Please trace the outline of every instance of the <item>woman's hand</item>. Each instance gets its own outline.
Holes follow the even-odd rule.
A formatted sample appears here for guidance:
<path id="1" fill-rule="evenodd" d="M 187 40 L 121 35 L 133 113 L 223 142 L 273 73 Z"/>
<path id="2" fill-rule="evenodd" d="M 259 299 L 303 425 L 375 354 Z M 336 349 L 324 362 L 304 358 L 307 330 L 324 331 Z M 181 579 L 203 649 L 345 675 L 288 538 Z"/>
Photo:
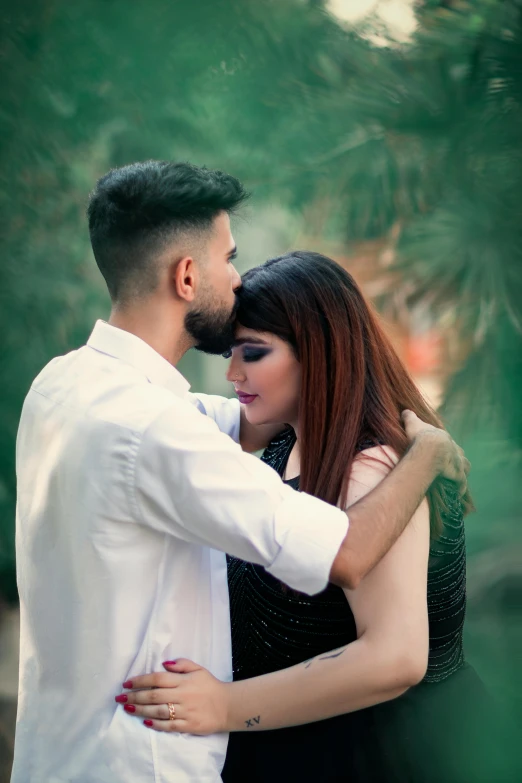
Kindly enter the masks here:
<path id="1" fill-rule="evenodd" d="M 208 670 L 187 659 L 180 659 L 175 662 L 163 664 L 167 671 L 153 673 L 134 677 L 123 686 L 127 691 L 115 698 L 130 715 L 142 718 L 146 726 L 158 731 L 186 733 L 205 735 L 227 731 L 227 709 L 228 685 L 214 677 Z"/>

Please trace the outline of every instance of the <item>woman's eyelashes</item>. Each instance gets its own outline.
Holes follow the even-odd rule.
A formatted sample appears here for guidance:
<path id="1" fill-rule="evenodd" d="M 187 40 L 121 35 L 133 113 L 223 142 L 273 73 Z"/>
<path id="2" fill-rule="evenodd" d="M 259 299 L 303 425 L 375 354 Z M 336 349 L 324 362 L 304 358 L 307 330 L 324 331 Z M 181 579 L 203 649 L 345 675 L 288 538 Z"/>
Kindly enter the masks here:
<path id="1" fill-rule="evenodd" d="M 254 347 L 242 346 L 242 357 L 244 362 L 255 362 L 260 360 L 266 356 L 271 352 L 271 348 L 266 348 Z"/>
<path id="2" fill-rule="evenodd" d="M 242 346 L 241 349 L 242 356 L 241 357 L 244 362 L 256 362 L 263 358 L 271 352 L 271 348 L 251 347 Z M 232 357 L 232 348 L 222 354 L 222 358 L 229 359 Z"/>

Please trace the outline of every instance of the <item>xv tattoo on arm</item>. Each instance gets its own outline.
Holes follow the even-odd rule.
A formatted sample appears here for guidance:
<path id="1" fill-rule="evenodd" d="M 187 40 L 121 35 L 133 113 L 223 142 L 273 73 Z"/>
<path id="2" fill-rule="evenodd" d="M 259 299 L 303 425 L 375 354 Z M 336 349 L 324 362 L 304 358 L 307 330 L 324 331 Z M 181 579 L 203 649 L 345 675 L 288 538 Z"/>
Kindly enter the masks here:
<path id="1" fill-rule="evenodd" d="M 337 658 L 345 652 L 346 648 L 345 647 L 335 652 L 327 655 L 320 656 L 306 660 L 304 663 L 305 668 L 307 669 L 311 666 L 314 661 L 323 661 L 329 659 Z"/>
<path id="2" fill-rule="evenodd" d="M 254 717 L 245 721 L 245 724 L 247 728 L 253 728 L 255 724 L 259 725 L 260 721 L 260 717 L 259 715 L 256 717 Z"/>

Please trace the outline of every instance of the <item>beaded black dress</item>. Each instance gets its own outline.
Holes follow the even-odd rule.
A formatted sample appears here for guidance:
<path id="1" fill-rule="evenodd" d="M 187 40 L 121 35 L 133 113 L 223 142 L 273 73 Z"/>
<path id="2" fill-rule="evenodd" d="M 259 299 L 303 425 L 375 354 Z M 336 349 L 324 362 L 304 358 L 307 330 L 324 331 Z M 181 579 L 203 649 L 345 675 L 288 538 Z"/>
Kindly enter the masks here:
<path id="1" fill-rule="evenodd" d="M 445 517 L 443 534 L 431 544 L 428 574 L 428 602 L 430 645 L 428 668 L 424 681 L 399 698 L 368 709 L 301 726 L 265 732 L 240 732 L 231 735 L 223 779 L 224 783 L 349 783 L 490 783 L 503 779 L 490 766 L 488 739 L 484 734 L 484 713 L 490 711 L 490 700 L 474 670 L 464 662 L 462 635 L 465 611 L 465 543 L 462 508 L 457 490 L 448 482 L 446 489 L 449 514 Z M 355 621 L 342 589 L 332 585 L 313 597 L 291 590 L 259 566 L 228 557 L 228 574 L 231 608 L 234 679 L 239 680 L 283 669 L 356 640 Z M 271 442 L 262 458 L 282 476 L 295 440 L 294 430 L 287 430 Z M 298 477 L 286 482 L 298 490 Z M 364 443 L 362 449 L 376 444 Z"/>

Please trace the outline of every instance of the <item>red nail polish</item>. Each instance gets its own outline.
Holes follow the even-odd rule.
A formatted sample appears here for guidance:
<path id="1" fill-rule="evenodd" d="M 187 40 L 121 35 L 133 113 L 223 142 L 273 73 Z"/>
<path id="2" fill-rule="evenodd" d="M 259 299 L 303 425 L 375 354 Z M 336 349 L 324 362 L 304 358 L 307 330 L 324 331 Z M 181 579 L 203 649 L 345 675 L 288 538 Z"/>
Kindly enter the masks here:
<path id="1" fill-rule="evenodd" d="M 136 711 L 136 707 L 134 705 L 130 704 L 125 704 L 124 706 L 124 710 L 129 713 L 133 713 Z"/>
<path id="2" fill-rule="evenodd" d="M 173 665 L 177 663 L 177 661 L 173 660 L 169 660 L 171 661 L 165 661 L 164 660 L 163 665 Z"/>
<path id="3" fill-rule="evenodd" d="M 133 680 L 128 680 L 124 682 L 122 686 L 123 687 L 127 689 L 132 689 L 133 686 L 132 681 Z"/>
<path id="4" fill-rule="evenodd" d="M 143 722 L 145 726 L 150 727 L 154 726 L 153 725 L 153 721 L 151 720 L 144 720 Z"/>
<path id="5" fill-rule="evenodd" d="M 115 697 L 115 701 L 119 703 L 126 703 L 127 701 L 128 700 L 126 695 L 124 694 L 122 694 Z"/>

